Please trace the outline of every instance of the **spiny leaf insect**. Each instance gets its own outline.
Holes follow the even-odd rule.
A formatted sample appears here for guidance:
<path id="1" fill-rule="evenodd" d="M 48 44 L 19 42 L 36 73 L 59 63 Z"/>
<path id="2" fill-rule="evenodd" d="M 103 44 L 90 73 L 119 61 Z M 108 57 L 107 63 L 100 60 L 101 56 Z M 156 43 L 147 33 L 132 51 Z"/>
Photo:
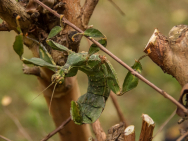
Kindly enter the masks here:
<path id="1" fill-rule="evenodd" d="M 49 109 L 50 110 L 51 103 L 56 85 L 62 85 L 66 77 L 71 77 L 76 75 L 79 70 L 83 72 L 88 76 L 88 80 L 89 84 L 88 83 L 87 93 L 81 96 L 76 102 L 74 101 L 71 102 L 71 111 L 70 111 L 72 119 L 75 123 L 80 125 L 86 123 L 92 123 L 96 121 L 99 117 L 104 109 L 107 98 L 108 99 L 111 89 L 116 95 L 121 95 L 126 92 L 136 87 L 138 83 L 138 79 L 130 73 L 128 73 L 124 81 L 122 91 L 119 85 L 116 73 L 110 62 L 103 56 L 94 53 L 99 52 L 99 48 L 94 44 L 92 44 L 88 52 L 84 52 L 76 53 L 70 50 L 64 46 L 57 43 L 49 39 L 47 40 L 47 44 L 51 46 L 55 50 L 66 51 L 68 54 L 67 63 L 63 66 L 57 66 L 50 55 L 42 44 L 35 40 L 28 37 L 26 37 L 32 40 L 40 46 L 40 58 L 35 58 L 27 59 L 22 57 L 22 49 L 18 48 L 16 53 L 20 56 L 21 60 L 26 64 L 31 64 L 42 67 L 46 67 L 55 72 L 51 79 L 52 82 L 45 90 L 53 84 L 55 83 L 54 89 L 52 93 Z M 86 36 L 95 37 L 101 37 L 103 38 L 98 42 L 105 46 L 107 45 L 106 37 L 101 34 L 99 30 L 93 29 L 85 30 Z M 133 67 L 136 71 L 140 73 L 142 69 L 140 62 L 136 61 Z"/>

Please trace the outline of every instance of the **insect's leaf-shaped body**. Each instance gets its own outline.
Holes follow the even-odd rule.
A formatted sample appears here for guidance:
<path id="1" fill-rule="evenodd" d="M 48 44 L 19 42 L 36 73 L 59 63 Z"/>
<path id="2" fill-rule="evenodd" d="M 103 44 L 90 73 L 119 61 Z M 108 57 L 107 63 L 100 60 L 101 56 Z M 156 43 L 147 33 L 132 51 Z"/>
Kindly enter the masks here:
<path id="1" fill-rule="evenodd" d="M 17 35 L 15 41 L 13 45 L 14 50 L 19 56 L 20 58 L 20 60 L 23 54 L 23 49 L 24 51 L 23 46 L 23 36 L 21 35 Z"/>
<path id="2" fill-rule="evenodd" d="M 110 92 L 110 90 L 107 83 L 107 69 L 105 64 L 101 62 L 101 60 L 98 55 L 93 55 L 88 59 L 85 58 L 89 55 L 86 53 L 74 53 L 78 56 L 76 56 L 73 54 L 69 55 L 66 63 L 65 66 L 71 66 L 71 68 L 77 68 L 87 74 L 89 83 L 88 86 L 87 93 L 83 95 L 76 101 L 74 105 L 71 105 L 71 114 L 72 118 L 76 124 L 91 123 L 95 122 L 98 119 L 102 112 L 105 106 L 106 101 L 109 96 Z M 79 113 L 79 114 L 76 113 L 80 112 Z M 78 111 L 76 112 L 73 111 Z M 79 117 L 81 116 L 82 118 Z"/>
<path id="3" fill-rule="evenodd" d="M 124 93 L 130 90 L 131 90 L 137 86 L 138 84 L 139 79 L 130 72 L 128 72 L 126 76 L 124 81 L 123 86 L 122 92 Z M 135 61 L 135 63 L 132 67 L 133 69 L 140 73 L 141 73 L 142 69 L 141 63 L 139 61 Z"/>
<path id="4" fill-rule="evenodd" d="M 32 64 L 37 66 L 46 67 L 55 72 L 58 68 L 59 70 L 59 66 L 54 65 L 50 64 L 42 59 L 40 58 L 32 58 L 30 59 L 22 58 L 23 63 L 28 64 Z"/>

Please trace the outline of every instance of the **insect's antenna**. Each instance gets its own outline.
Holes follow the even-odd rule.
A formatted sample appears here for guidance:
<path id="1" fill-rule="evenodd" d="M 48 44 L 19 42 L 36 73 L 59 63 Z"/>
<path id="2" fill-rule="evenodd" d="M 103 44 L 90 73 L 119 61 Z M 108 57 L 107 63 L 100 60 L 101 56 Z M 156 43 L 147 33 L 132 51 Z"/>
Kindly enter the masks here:
<path id="1" fill-rule="evenodd" d="M 49 109 L 49 115 L 52 115 L 50 113 L 51 105 L 53 97 L 57 83 L 56 83 L 53 90 L 50 102 Z"/>
<path id="2" fill-rule="evenodd" d="M 48 86 L 41 92 L 34 98 L 31 100 L 32 101 L 28 103 L 29 106 L 32 102 L 33 101 L 39 96 L 46 90 L 53 84 L 55 83 L 53 82 Z"/>

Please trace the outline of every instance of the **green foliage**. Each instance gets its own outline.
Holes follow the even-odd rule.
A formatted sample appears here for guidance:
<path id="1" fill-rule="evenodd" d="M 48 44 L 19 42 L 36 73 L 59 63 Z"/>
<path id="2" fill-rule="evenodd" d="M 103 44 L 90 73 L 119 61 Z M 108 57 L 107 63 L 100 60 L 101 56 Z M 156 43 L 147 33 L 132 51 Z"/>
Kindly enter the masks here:
<path id="1" fill-rule="evenodd" d="M 131 90 L 137 86 L 138 84 L 139 79 L 130 72 L 129 71 L 125 78 L 123 85 L 123 89 L 122 92 L 126 92 Z M 132 67 L 133 69 L 139 73 L 141 73 L 142 69 L 142 67 L 139 61 L 135 61 L 135 63 Z"/>
<path id="2" fill-rule="evenodd" d="M 50 45 L 51 48 L 55 50 L 66 51 L 67 52 L 71 52 L 68 48 L 51 40 L 48 40 L 46 41 L 48 45 Z"/>
<path id="3" fill-rule="evenodd" d="M 47 67 L 49 69 L 55 72 L 58 68 L 59 70 L 59 66 L 56 66 L 49 63 L 40 58 L 32 58 L 30 59 L 22 58 L 22 61 L 26 64 L 30 64 L 43 67 Z"/>
<path id="4" fill-rule="evenodd" d="M 57 35 L 62 29 L 63 28 L 59 26 L 55 26 L 50 32 L 48 36 L 48 38 L 51 38 Z"/>
<path id="5" fill-rule="evenodd" d="M 90 37 L 102 38 L 106 37 L 98 30 L 93 28 L 89 28 L 85 30 L 83 34 L 84 35 Z"/>
<path id="6" fill-rule="evenodd" d="M 82 116 L 80 114 L 79 105 L 75 104 L 77 103 L 73 101 L 71 101 L 71 115 L 72 119 L 75 123 L 79 125 L 81 122 L 82 124 Z"/>
<path id="7" fill-rule="evenodd" d="M 92 44 L 90 47 L 90 48 L 88 52 L 89 55 L 91 55 L 99 51 L 100 49 L 96 44 Z M 98 41 L 98 42 L 105 47 L 106 47 L 107 43 L 107 39 L 105 38 L 102 39 Z"/>
<path id="8" fill-rule="evenodd" d="M 17 35 L 14 43 L 13 46 L 14 51 L 19 55 L 20 59 L 22 58 L 23 52 L 24 51 L 23 46 L 23 36 L 21 35 Z"/>

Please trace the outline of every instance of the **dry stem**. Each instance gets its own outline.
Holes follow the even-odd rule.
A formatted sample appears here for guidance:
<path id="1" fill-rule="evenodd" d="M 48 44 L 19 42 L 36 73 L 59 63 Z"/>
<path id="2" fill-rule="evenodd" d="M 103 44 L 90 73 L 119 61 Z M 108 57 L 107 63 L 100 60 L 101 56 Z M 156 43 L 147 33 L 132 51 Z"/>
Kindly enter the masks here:
<path id="1" fill-rule="evenodd" d="M 167 93 L 159 88 L 144 77 L 136 71 L 129 66 L 116 56 L 108 50 L 98 42 L 92 38 L 86 37 L 87 38 L 97 45 L 100 49 L 110 56 L 120 64 L 128 70 L 134 75 L 151 87 L 162 95 L 166 98 L 168 99 L 180 108 L 186 113 L 188 113 L 188 110 L 175 99 Z M 43 7 L 50 11 L 52 13 L 59 18 L 60 18 L 60 15 L 56 12 L 41 2 L 37 0 L 33 0 L 42 6 Z M 83 33 L 83 31 L 79 28 L 75 26 L 75 25 L 71 23 L 64 17 L 62 18 L 64 19 L 62 19 L 64 23 L 68 24 L 70 26 L 74 29 L 81 33 Z"/>
<path id="2" fill-rule="evenodd" d="M 110 96 L 115 107 L 119 117 L 120 121 L 124 122 L 124 126 L 127 127 L 127 123 L 124 117 L 119 105 L 117 101 L 117 98 L 116 98 L 114 93 L 111 91 Z"/>
<path id="3" fill-rule="evenodd" d="M 98 120 L 93 123 L 92 122 L 92 127 L 95 135 L 97 139 L 97 141 L 105 141 L 106 139 L 106 135 L 101 126 L 99 119 Z"/>
<path id="4" fill-rule="evenodd" d="M 146 114 L 142 114 L 142 127 L 140 135 L 139 141 L 151 141 L 152 139 L 153 131 L 155 126 L 154 122 L 151 117 L 150 117 Z"/>
<path id="5" fill-rule="evenodd" d="M 131 125 L 127 127 L 124 131 L 124 141 L 135 141 L 135 129 L 134 125 Z"/>
<path id="6" fill-rule="evenodd" d="M 11 141 L 11 140 L 1 135 L 0 134 L 0 138 L 1 138 L 7 141 Z"/>
<path id="7" fill-rule="evenodd" d="M 62 129 L 63 129 L 65 125 L 69 123 L 71 121 L 71 117 L 68 118 L 68 119 L 63 122 L 60 126 L 50 133 L 40 141 L 46 141 L 58 132 Z"/>

